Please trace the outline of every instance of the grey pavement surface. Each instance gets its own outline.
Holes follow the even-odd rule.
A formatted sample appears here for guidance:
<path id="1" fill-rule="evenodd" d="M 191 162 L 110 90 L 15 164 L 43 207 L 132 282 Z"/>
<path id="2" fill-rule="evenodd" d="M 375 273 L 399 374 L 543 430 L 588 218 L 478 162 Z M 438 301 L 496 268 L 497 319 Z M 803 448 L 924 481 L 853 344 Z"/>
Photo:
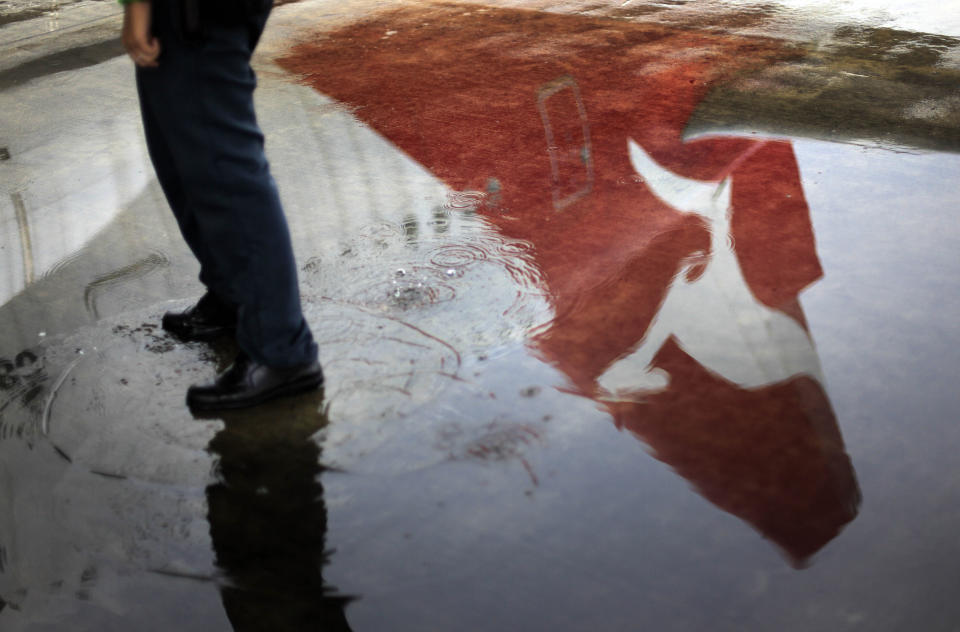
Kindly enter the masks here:
<path id="1" fill-rule="evenodd" d="M 553 2 L 549 0 L 453 3 L 306 0 L 277 7 L 256 58 L 258 111 L 294 238 L 307 317 L 317 337 L 327 378 L 324 392 L 233 415 L 197 420 L 183 404 L 184 390 L 230 363 L 232 346 L 177 343 L 157 328 L 163 311 L 189 305 L 203 290 L 149 165 L 139 124 L 132 65 L 118 50 L 119 9 L 112 1 L 0 2 L 0 629 L 4 632 L 296 629 L 291 612 L 320 630 L 419 630 L 960 630 L 960 465 L 960 325 L 960 195 L 960 6 L 955 2 Z M 757 152 L 786 147 L 790 156 L 755 186 L 737 171 L 753 154 L 724 163 L 716 179 L 675 157 L 652 122 L 624 131 L 601 117 L 586 50 L 593 46 L 644 59 L 635 94 L 610 77 L 611 112 L 670 119 L 673 109 L 644 101 L 642 88 L 706 58 L 723 65 L 729 40 L 787 50 L 717 81 L 673 132 L 682 146 L 747 140 Z M 556 58 L 577 83 L 590 133 L 592 190 L 565 211 L 545 196 L 546 221 L 528 227 L 540 204 L 523 189 L 528 145 L 489 157 L 504 133 L 483 116 L 508 111 L 515 78 L 538 134 L 552 131 L 548 104 L 571 83 L 534 91 L 504 68 L 549 66 Z M 764 188 L 800 198 L 815 253 L 755 260 L 743 254 L 780 226 L 777 212 L 758 234 L 742 227 L 736 195 L 762 203 Z M 674 223 L 604 223 L 598 214 L 576 221 L 577 203 L 617 209 L 623 187 Z M 473 53 L 448 24 L 481 25 L 489 18 L 498 61 L 460 70 Z M 636 294 L 659 274 L 684 223 L 666 210 L 695 219 L 691 246 L 650 297 Z M 823 273 L 775 304 L 779 283 L 813 257 Z M 608 137 L 629 173 L 601 174 Z M 563 170 L 553 142 L 529 163 Z M 325 61 L 310 73 L 291 72 L 293 54 Z M 495 182 L 525 205 L 497 208 Z M 599 233 L 624 259 L 585 245 Z M 683 356 L 696 366 L 694 386 L 682 387 Z M 591 36 L 537 40 L 554 27 Z M 756 280 L 776 264 L 787 268 L 771 282 Z M 586 46 L 565 58 L 564 43 Z M 337 56 L 354 45 L 358 60 Z"/>

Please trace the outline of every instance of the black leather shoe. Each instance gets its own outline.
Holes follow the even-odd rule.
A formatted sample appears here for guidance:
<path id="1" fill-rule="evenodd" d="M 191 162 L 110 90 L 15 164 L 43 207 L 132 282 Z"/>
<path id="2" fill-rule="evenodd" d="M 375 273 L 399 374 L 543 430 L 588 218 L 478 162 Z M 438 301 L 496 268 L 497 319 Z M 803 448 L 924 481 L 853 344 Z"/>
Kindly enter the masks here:
<path id="1" fill-rule="evenodd" d="M 250 407 L 284 396 L 296 394 L 317 388 L 323 384 L 324 379 L 321 367 L 317 361 L 304 365 L 288 368 L 274 368 L 255 362 L 241 352 L 232 366 L 216 379 L 212 384 L 191 386 L 187 392 L 187 404 L 192 410 L 199 411 L 234 409 Z"/>
<path id="2" fill-rule="evenodd" d="M 212 341 L 222 336 L 233 335 L 235 331 L 236 321 L 236 310 L 224 305 L 208 292 L 197 304 L 183 312 L 167 312 L 162 318 L 162 328 L 183 341 Z"/>

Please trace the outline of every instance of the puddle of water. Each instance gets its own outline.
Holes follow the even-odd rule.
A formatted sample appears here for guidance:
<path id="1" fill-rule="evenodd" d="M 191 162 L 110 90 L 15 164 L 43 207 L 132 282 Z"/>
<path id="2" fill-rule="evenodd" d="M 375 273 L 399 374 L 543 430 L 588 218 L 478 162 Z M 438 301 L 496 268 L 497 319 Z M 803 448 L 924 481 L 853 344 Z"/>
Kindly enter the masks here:
<path id="1" fill-rule="evenodd" d="M 319 343 L 327 380 L 324 392 L 243 413 L 195 420 L 183 406 L 183 390 L 228 363 L 232 348 L 177 344 L 156 327 L 163 310 L 188 305 L 194 271 L 152 184 L 133 187 L 99 230 L 54 248 L 33 221 L 53 223 L 64 211 L 33 188 L 7 219 L 27 218 L 34 271 L 4 306 L 0 386 L 0 626 L 74 621 L 91 628 L 230 629 L 229 619 L 272 629 L 321 624 L 334 629 L 633 629 L 641 619 L 668 630 L 824 628 L 954 611 L 930 586 L 948 586 L 956 571 L 933 567 L 954 548 L 956 522 L 947 513 L 956 431 L 947 423 L 952 399 L 923 404 L 935 421 L 914 424 L 904 460 L 901 419 L 925 399 L 923 358 L 958 330 L 940 316 L 868 299 L 887 287 L 880 278 L 922 269 L 922 246 L 936 236 L 937 253 L 955 252 L 944 216 L 931 211 L 928 224 L 867 224 L 864 214 L 891 214 L 882 201 L 917 199 L 891 168 L 873 180 L 869 168 L 824 178 L 831 165 L 855 165 L 860 147 L 730 135 L 689 139 L 685 126 L 708 93 L 733 73 L 795 55 L 775 42 L 600 19 L 499 10 L 464 17 L 462 7 L 409 8 L 355 24 L 295 50 L 280 64 L 309 74 L 310 88 L 270 77 L 262 118 L 299 258 L 305 313 Z M 903 377 L 894 358 L 879 372 L 869 366 L 883 356 L 860 322 L 888 339 L 907 335 L 896 354 L 918 351 L 910 386 L 874 377 Z M 945 272 L 898 303 L 955 295 L 948 257 L 938 254 L 928 266 Z M 909 176 L 945 182 L 953 164 L 932 157 Z M 880 265 L 907 232 L 922 236 L 882 271 Z M 25 256 L 20 231 L 3 231 L 19 260 Z M 884 406 L 867 404 L 878 384 L 889 386 Z M 942 356 L 935 372 L 953 376 L 956 361 Z M 873 265 L 859 268 L 869 241 L 878 249 Z M 538 50 L 538 64 L 525 64 L 516 50 Z M 923 544 L 897 535 L 922 530 Z"/>
<path id="2" fill-rule="evenodd" d="M 808 205 L 791 143 L 757 138 L 714 137 L 684 142 L 684 125 L 711 85 L 735 71 L 736 64 L 767 64 L 796 54 L 729 36 L 698 36 L 653 26 L 613 24 L 571 17 L 536 15 L 537 30 L 514 44 L 553 54 L 534 68 L 500 54 L 495 45 L 510 33 L 517 15 L 488 10 L 483 21 L 460 17 L 456 12 L 396 12 L 328 35 L 280 62 L 294 72 L 322 66 L 325 72 L 309 74 L 310 85 L 353 108 L 356 115 L 454 187 L 477 191 L 496 181 L 497 207 L 510 209 L 506 216 L 479 205 L 476 211 L 501 233 L 528 246 L 554 315 L 526 340 L 533 354 L 561 373 L 562 390 L 595 402 L 619 428 L 626 429 L 713 505 L 747 522 L 781 550 L 790 566 L 807 567 L 815 554 L 828 558 L 860 513 L 861 492 L 799 296 L 822 277 Z M 551 153 L 558 153 L 550 134 L 562 128 L 536 110 L 532 96 L 555 84 L 559 76 L 574 76 L 589 125 L 590 155 L 597 179 L 583 199 L 559 205 Z M 520 462 L 532 487 L 550 486 L 531 457 L 544 435 L 548 446 L 571 429 L 528 433 L 523 425 L 502 431 L 496 423 L 450 452 L 457 459 Z M 369 563 L 358 543 L 334 569 L 357 580 L 349 565 Z M 483 249 L 459 246 L 442 264 L 483 260 Z M 377 92 L 371 92 L 356 77 L 357 60 L 379 78 Z M 358 621 L 381 621 L 379 612 L 357 605 Z M 484 144 L 471 143 L 475 127 L 462 121 L 484 121 Z M 399 606 L 373 584 L 365 584 L 389 610 Z M 635 577 L 625 568 L 602 564 L 606 576 Z M 683 576 L 683 585 L 715 585 L 703 576 Z M 458 437 L 456 424 L 440 427 L 440 438 Z M 640 545 L 617 541 L 641 557 L 650 551 Z M 452 588 L 444 597 L 463 606 L 465 599 Z M 676 609 L 665 608 L 659 621 L 675 620 Z M 570 124 L 565 132 L 573 145 L 581 142 Z M 442 74 L 442 89 L 422 79 Z M 456 64 L 436 52 L 457 50 Z M 385 30 L 395 31 L 387 44 L 376 37 Z M 482 65 L 484 82 L 476 83 L 474 69 Z M 552 447 L 538 454 L 539 459 L 551 461 Z M 523 584 L 526 596 L 538 592 L 530 583 Z M 405 103 L 410 116 L 394 114 Z M 445 24 L 443 32 L 422 24 Z M 661 559 L 658 572 L 674 563 Z M 448 527 L 459 522 L 445 515 Z"/>

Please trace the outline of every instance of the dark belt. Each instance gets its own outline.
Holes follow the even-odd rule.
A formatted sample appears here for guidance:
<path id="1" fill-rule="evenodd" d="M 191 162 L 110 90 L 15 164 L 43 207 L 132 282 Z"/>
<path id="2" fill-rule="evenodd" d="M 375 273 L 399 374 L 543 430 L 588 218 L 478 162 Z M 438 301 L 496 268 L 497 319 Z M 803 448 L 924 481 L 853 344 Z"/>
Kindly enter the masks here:
<path id="1" fill-rule="evenodd" d="M 272 0 L 172 0 L 178 4 L 180 22 L 179 26 L 183 37 L 189 40 L 202 39 L 206 27 L 220 25 L 235 25 L 246 24 L 269 11 L 272 6 Z"/>

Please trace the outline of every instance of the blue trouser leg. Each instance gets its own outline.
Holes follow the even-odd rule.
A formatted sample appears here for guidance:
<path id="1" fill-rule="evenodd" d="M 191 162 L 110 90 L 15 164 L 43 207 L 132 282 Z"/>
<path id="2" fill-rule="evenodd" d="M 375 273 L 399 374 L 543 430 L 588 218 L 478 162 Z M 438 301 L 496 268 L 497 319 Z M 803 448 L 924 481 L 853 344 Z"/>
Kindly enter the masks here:
<path id="1" fill-rule="evenodd" d="M 252 96 L 257 81 L 249 64 L 252 48 L 264 24 L 210 27 L 200 43 L 184 42 L 173 29 L 172 4 L 159 0 L 154 26 L 163 50 L 159 68 L 137 70 L 137 82 L 149 152 L 159 179 L 186 242 L 201 264 L 200 279 L 214 295 L 238 307 L 237 343 L 255 361 L 280 368 L 314 361 L 318 348 L 302 315 L 296 268 L 289 231 L 277 191 L 264 153 L 263 136 L 256 121 Z"/>

